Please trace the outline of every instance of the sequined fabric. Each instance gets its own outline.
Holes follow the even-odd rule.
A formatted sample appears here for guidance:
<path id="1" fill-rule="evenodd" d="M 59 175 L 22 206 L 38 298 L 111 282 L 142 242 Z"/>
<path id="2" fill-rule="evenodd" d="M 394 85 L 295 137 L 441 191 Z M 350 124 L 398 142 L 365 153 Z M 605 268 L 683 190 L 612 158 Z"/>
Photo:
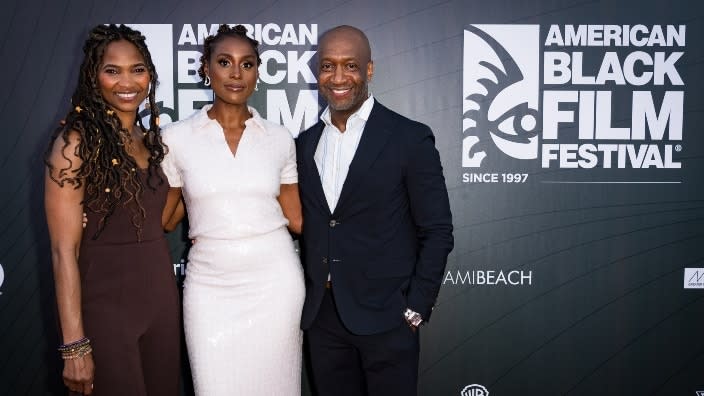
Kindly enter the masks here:
<path id="1" fill-rule="evenodd" d="M 189 236 L 197 241 L 190 251 L 184 286 L 183 314 L 187 348 L 196 394 L 204 396 L 233 395 L 300 395 L 302 333 L 300 329 L 300 317 L 305 292 L 301 266 L 291 238 L 285 227 L 287 223 L 277 200 L 280 184 L 297 183 L 295 148 L 291 134 L 282 127 L 264 120 L 251 108 L 254 117 L 247 121 L 245 130 L 235 155 L 229 150 L 219 123 L 207 117 L 207 107 L 186 120 L 167 126 L 164 132 L 164 139 L 170 151 L 163 165 L 171 186 L 182 186 L 189 218 Z"/>

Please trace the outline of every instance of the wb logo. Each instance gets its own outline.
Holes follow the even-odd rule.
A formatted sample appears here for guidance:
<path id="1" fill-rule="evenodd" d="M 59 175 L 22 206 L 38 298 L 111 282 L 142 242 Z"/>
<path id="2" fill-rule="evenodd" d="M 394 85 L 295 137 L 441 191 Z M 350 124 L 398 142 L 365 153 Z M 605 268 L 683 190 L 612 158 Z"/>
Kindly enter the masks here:
<path id="1" fill-rule="evenodd" d="M 489 392 L 484 386 L 477 384 L 472 384 L 463 388 L 461 392 L 461 396 L 489 396 Z"/>
<path id="2" fill-rule="evenodd" d="M 462 167 L 480 167 L 485 159 L 492 160 L 499 152 L 517 159 L 536 159 L 538 155 L 538 132 L 541 128 L 541 118 L 538 111 L 539 99 L 539 25 L 469 25 L 464 33 L 463 76 L 463 134 Z"/>

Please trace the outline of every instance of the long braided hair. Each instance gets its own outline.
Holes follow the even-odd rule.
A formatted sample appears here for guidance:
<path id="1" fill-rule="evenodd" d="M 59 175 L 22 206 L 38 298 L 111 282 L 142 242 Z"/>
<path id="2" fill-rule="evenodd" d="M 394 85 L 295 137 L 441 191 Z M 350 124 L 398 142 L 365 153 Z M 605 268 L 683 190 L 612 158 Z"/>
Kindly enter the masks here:
<path id="1" fill-rule="evenodd" d="M 140 117 L 136 116 L 136 122 L 144 133 L 144 145 L 150 154 L 147 172 L 147 187 L 155 190 L 154 179 L 160 186 L 164 181 L 157 170 L 167 150 L 162 141 L 155 97 L 157 74 L 143 35 L 139 32 L 126 26 L 110 24 L 97 26 L 92 29 L 83 47 L 84 58 L 80 68 L 77 86 L 72 96 L 72 108 L 66 116 L 65 121 L 53 134 L 50 145 L 45 157 L 45 164 L 49 167 L 51 179 L 62 187 L 67 183 L 77 188 L 85 184 L 84 205 L 102 216 L 93 239 L 97 238 L 118 205 L 129 207 L 132 215 L 131 222 L 136 228 L 137 238 L 141 239 L 142 226 L 146 215 L 141 198 L 145 187 L 137 174 L 138 165 L 126 151 L 125 142 L 131 142 L 132 135 L 129 129 L 123 128 L 116 113 L 111 110 L 101 94 L 98 82 L 98 75 L 106 47 L 112 42 L 125 40 L 135 45 L 143 57 L 150 76 L 148 99 L 150 115 L 149 128 L 145 128 Z M 54 141 L 60 137 L 64 142 L 63 151 L 69 144 L 69 136 L 72 131 L 79 133 L 80 141 L 75 153 L 83 162 L 77 170 L 71 170 L 74 166 L 62 150 L 63 156 L 69 160 L 69 167 L 59 169 L 54 177 L 54 167 L 49 158 Z"/>
<path id="2" fill-rule="evenodd" d="M 261 65 L 261 60 L 258 48 L 259 42 L 247 35 L 248 32 L 246 27 L 242 25 L 236 25 L 232 27 L 226 24 L 221 24 L 218 29 L 216 35 L 211 35 L 205 38 L 203 46 L 203 53 L 199 60 L 201 64 L 198 70 L 198 75 L 204 80 L 206 76 L 204 69 L 204 65 L 209 62 L 214 46 L 226 37 L 245 39 L 252 47 L 256 55 L 257 61 L 257 66 Z"/>

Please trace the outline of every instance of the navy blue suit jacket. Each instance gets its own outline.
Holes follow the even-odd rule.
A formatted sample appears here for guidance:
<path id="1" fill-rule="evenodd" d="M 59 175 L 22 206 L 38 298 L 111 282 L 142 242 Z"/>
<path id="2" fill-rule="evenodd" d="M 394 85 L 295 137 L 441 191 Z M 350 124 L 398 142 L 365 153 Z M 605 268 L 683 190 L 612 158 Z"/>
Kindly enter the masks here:
<path id="1" fill-rule="evenodd" d="M 400 115 L 375 102 L 343 186 L 337 206 L 331 214 L 313 156 L 325 126 L 321 120 L 296 138 L 299 183 L 304 219 L 301 251 L 306 281 L 306 294 L 301 327 L 309 329 L 317 314 L 324 293 L 328 272 L 331 276 L 333 294 L 341 319 L 350 332 L 361 335 L 375 334 L 397 327 L 403 320 L 403 312 L 407 306 L 421 314 L 425 320 L 429 318 L 440 287 L 448 255 L 453 246 L 451 212 L 440 160 L 430 128 Z"/>

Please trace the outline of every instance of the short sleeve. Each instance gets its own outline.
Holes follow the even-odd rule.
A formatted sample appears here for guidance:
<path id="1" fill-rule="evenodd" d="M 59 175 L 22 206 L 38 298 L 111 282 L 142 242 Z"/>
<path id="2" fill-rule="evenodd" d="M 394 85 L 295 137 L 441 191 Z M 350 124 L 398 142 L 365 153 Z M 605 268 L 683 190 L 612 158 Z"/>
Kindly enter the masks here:
<path id="1" fill-rule="evenodd" d="M 161 164 L 162 169 L 168 180 L 170 187 L 182 187 L 183 184 L 181 175 L 175 162 L 175 156 L 173 152 L 173 148 L 169 147 L 168 153 L 165 155 L 163 160 Z"/>
<path id="2" fill-rule="evenodd" d="M 286 155 L 286 159 L 282 168 L 280 177 L 281 181 L 280 184 L 296 184 L 298 181 L 297 167 L 296 160 L 296 149 L 294 140 L 289 134 L 288 139 L 288 151 Z"/>

